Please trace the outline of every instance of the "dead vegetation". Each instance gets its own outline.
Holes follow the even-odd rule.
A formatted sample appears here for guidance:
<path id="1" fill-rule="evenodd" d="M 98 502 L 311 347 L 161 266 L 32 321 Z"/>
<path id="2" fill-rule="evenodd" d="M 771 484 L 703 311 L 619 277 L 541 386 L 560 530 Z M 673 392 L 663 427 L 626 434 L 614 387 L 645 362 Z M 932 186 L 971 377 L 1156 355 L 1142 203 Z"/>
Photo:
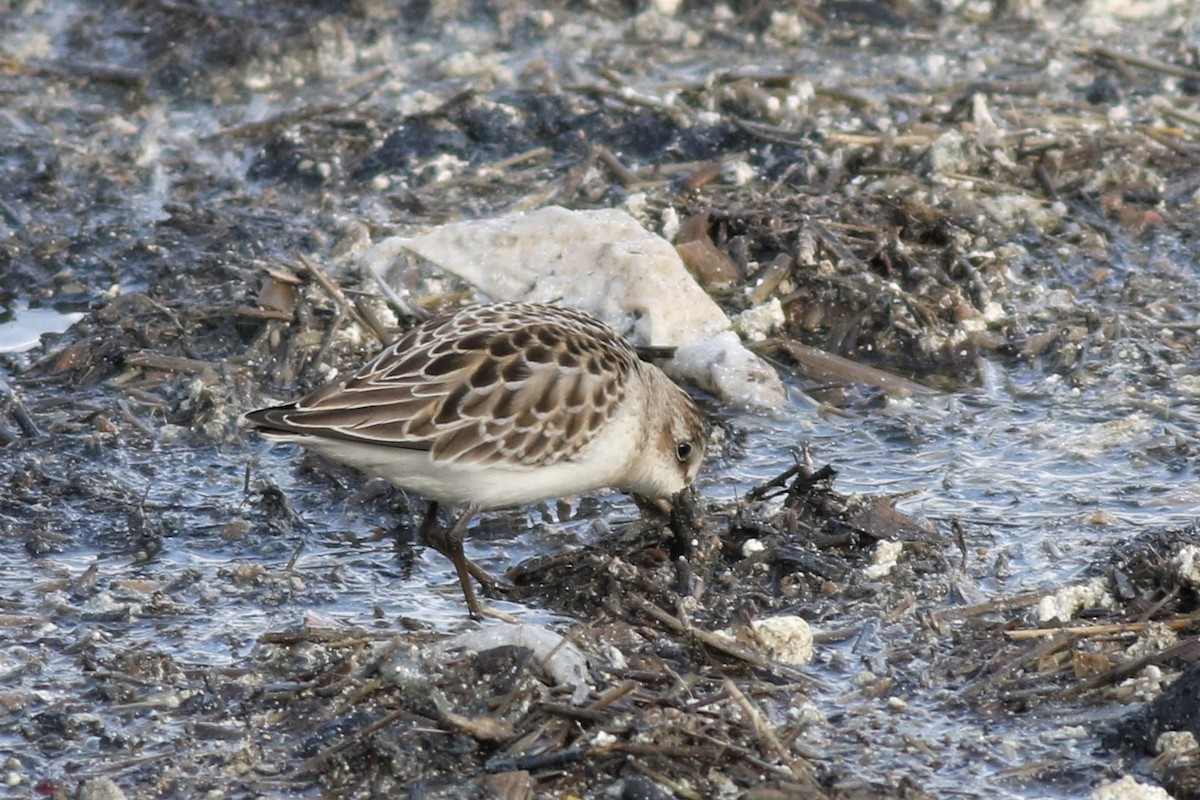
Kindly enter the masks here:
<path id="1" fill-rule="evenodd" d="M 306 518 L 347 507 L 369 519 L 379 550 L 420 511 L 322 463 L 306 462 L 290 488 L 247 474 L 239 497 L 188 498 L 170 488 L 220 475 L 240 487 L 249 452 L 233 421 L 264 394 L 295 395 L 375 350 L 398 319 L 345 265 L 362 243 L 394 229 L 544 205 L 623 206 L 674 239 L 699 281 L 733 313 L 778 301 L 784 322 L 759 348 L 788 369 L 825 407 L 867 414 L 885 398 L 977 386 L 983 359 L 1030 364 L 1079 388 L 1106 382 L 1166 392 L 1194 372 L 1198 291 L 1178 262 L 1195 254 L 1200 76 L 1184 22 L 1087 45 L 1071 7 L 997 5 L 994 20 L 900 4 L 730 4 L 727 15 L 688 4 L 675 16 L 610 4 L 368 3 L 48 3 L 71 18 L 50 58 L 15 49 L 0 65 L 11 127 L 2 145 L 0 296 L 88 311 L 84 320 L 27 358 L 0 354 L 0 524 L 7 570 L 37 579 L 2 585 L 0 733 L 15 748 L 4 769 L 39 796 L 74 797 L 81 782 L 112 780 L 129 796 L 361 796 L 880 797 L 947 796 L 936 770 L 974 747 L 1000 762 L 1005 742 L 962 743 L 924 717 L 898 724 L 918 697 L 940 716 L 1011 720 L 1053 715 L 1109 734 L 1102 754 L 1018 763 L 998 777 L 1008 786 L 1079 792 L 1127 758 L 1182 797 L 1197 797 L 1193 750 L 1155 751 L 1163 731 L 1198 731 L 1195 710 L 1197 589 L 1181 566 L 1200 539 L 1195 528 L 1129 527 L 1128 541 L 1099 555 L 1091 572 L 1113 601 L 1063 623 L 1035 611 L 1058 587 L 1021 594 L 984 592 L 1002 569 L 980 554 L 993 532 L 971 519 L 923 521 L 896 511 L 896 497 L 841 495 L 833 472 L 806 456 L 735 503 L 701 503 L 669 520 L 654 514 L 513 570 L 521 602 L 574 618 L 565 638 L 588 659 L 587 688 L 579 701 L 522 645 L 444 653 L 434 632 L 380 615 L 380 629 L 335 626 L 309 606 L 345 590 L 355 569 L 403 582 L 416 555 L 400 535 L 392 563 L 306 567 Z M 193 624 L 249 609 L 283 609 L 285 620 L 250 642 L 231 637 L 208 663 L 177 656 Z M 1162 413 L 1166 430 L 1143 455 L 1194 481 L 1194 403 L 1174 399 Z M 754 621 L 794 614 L 816 628 L 817 665 L 805 669 L 767 655 Z M 43 18 L 31 7 L 2 24 L 6 42 Z M 892 568 L 870 572 L 883 541 L 905 545 Z M 435 285 L 429 303 L 456 299 L 457 286 Z M 738 430 L 717 423 L 736 457 Z M 386 39 L 404 58 L 372 49 Z"/>

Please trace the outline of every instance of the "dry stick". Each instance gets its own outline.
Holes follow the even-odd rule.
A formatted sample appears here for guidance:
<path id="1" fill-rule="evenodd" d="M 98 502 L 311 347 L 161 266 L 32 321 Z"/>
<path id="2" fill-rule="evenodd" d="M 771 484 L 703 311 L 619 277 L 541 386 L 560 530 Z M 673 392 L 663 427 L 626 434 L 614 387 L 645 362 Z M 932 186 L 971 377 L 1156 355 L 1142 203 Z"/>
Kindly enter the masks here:
<path id="1" fill-rule="evenodd" d="M 366 301 L 366 297 L 362 295 L 357 295 L 354 300 L 354 307 L 360 317 L 368 327 L 384 345 L 390 344 L 393 338 L 389 330 L 378 318 L 374 311 Z"/>
<path id="2" fill-rule="evenodd" d="M 1177 584 L 1158 601 L 1148 608 L 1139 618 L 1138 622 L 1150 622 L 1157 613 L 1168 604 L 1174 601 L 1178 597 L 1182 590 L 1181 585 Z M 1177 615 L 1176 619 L 1180 618 Z"/>
<path id="3" fill-rule="evenodd" d="M 575 94 L 596 94 L 631 106 L 648 108 L 671 113 L 677 113 L 683 110 L 679 107 L 655 98 L 637 94 L 625 88 L 613 88 L 597 84 L 590 85 L 576 85 L 563 87 L 565 91 Z"/>
<path id="4" fill-rule="evenodd" d="M 740 131 L 763 141 L 784 146 L 804 148 L 814 148 L 814 143 L 800 138 L 792 131 L 776 126 L 760 123 L 731 116 L 729 121 Z"/>
<path id="5" fill-rule="evenodd" d="M 301 539 L 288 561 L 285 567 L 285 572 L 294 572 L 296 564 L 298 561 L 305 548 L 305 540 Z"/>
<path id="6" fill-rule="evenodd" d="M 946 179 L 968 182 L 980 189 L 1002 194 L 1015 194 L 1033 196 L 1027 188 L 1008 183 L 993 180 L 969 174 L 953 172 L 948 172 L 943 175 Z"/>
<path id="7" fill-rule="evenodd" d="M 207 369 L 220 370 L 220 365 L 213 362 L 181 357 L 169 356 L 151 351 L 141 351 L 126 356 L 124 360 L 125 365 L 172 372 L 201 372 Z"/>
<path id="8" fill-rule="evenodd" d="M 732 680 L 726 677 L 724 681 L 724 689 L 750 719 L 756 736 L 760 739 L 770 753 L 781 762 L 785 762 L 789 759 L 787 751 L 775 733 L 773 727 L 762 712 L 736 685 Z"/>
<path id="9" fill-rule="evenodd" d="M 255 319 L 270 320 L 278 320 L 286 322 L 291 321 L 293 317 L 292 313 L 274 309 L 262 308 L 247 306 L 238 306 L 235 310 L 236 316 Z"/>
<path id="10" fill-rule="evenodd" d="M 766 483 L 759 486 L 754 487 L 747 492 L 745 498 L 746 502 L 755 502 L 766 496 L 769 491 L 774 488 L 785 488 L 789 480 L 796 475 L 803 469 L 805 465 L 798 463 L 784 471 Z"/>
<path id="11" fill-rule="evenodd" d="M 1005 631 L 1004 635 L 1014 641 L 1023 641 L 1057 636 L 1065 633 L 1085 637 L 1097 635 L 1144 629 L 1146 624 L 1114 624 L 1086 626 L 1046 628 Z"/>
<path id="12" fill-rule="evenodd" d="M 1194 145 L 1190 148 L 1176 141 L 1172 138 L 1167 136 L 1164 132 L 1150 128 L 1141 128 L 1140 130 L 1145 136 L 1161 146 L 1179 155 L 1189 158 L 1196 159 L 1200 154 Z"/>
<path id="13" fill-rule="evenodd" d="M 644 774 L 657 783 L 667 788 L 671 795 L 679 797 L 685 800 L 701 800 L 701 795 L 688 786 L 660 771 L 655 770 L 638 758 L 630 758 L 630 765 L 633 770 Z"/>
<path id="14" fill-rule="evenodd" d="M 817 381 L 834 382 L 867 385 L 878 389 L 889 395 L 903 397 L 937 395 L 937 390 L 895 374 L 841 357 L 790 339 L 776 338 L 765 341 L 759 346 L 750 348 L 758 352 L 765 350 L 782 350 L 801 366 L 806 376 Z"/>
<path id="15" fill-rule="evenodd" d="M 344 305 L 338 305 L 337 314 L 332 324 L 325 333 L 321 346 L 312 360 L 311 364 L 319 368 L 332 347 L 337 334 L 347 318 L 352 312 L 352 308 Z"/>
<path id="16" fill-rule="evenodd" d="M 589 755 L 601 755 L 611 752 L 621 752 L 632 755 L 653 756 L 660 756 L 670 758 L 693 758 L 701 760 L 715 761 L 721 753 L 710 747 L 675 745 L 660 745 L 653 743 L 648 743 L 628 741 L 619 741 L 611 745 L 605 745 L 589 748 Z"/>
<path id="17" fill-rule="evenodd" d="M 593 710 L 589 708 L 554 702 L 545 701 L 538 704 L 538 708 L 544 712 L 571 719 L 575 719 L 605 725 L 608 729 L 614 724 L 610 715 Z"/>
<path id="18" fill-rule="evenodd" d="M 41 73 L 70 78 L 86 77 L 89 81 L 111 83 L 119 86 L 142 87 L 146 82 L 147 76 L 144 71 L 96 61 L 69 59 L 61 59 L 54 61 L 39 62 L 35 61 L 28 62 L 26 66 Z"/>
<path id="19" fill-rule="evenodd" d="M 311 119 L 339 113 L 350 109 L 366 101 L 376 90 L 372 88 L 347 102 L 311 104 L 295 109 L 282 111 L 264 120 L 233 126 L 202 137 L 201 141 L 206 142 L 226 137 L 237 137 L 256 138 L 268 136 L 280 128 Z M 382 69 L 356 80 L 356 84 L 379 77 L 388 70 Z"/>
<path id="20" fill-rule="evenodd" d="M 1165 117 L 1189 124 L 1193 126 L 1200 126 L 1200 115 L 1180 109 L 1175 108 L 1164 98 L 1154 104 L 1155 109 Z"/>
<path id="21" fill-rule="evenodd" d="M 929 146 L 936 138 L 931 134 L 913 134 L 894 136 L 885 136 L 862 134 L 838 133 L 831 133 L 826 136 L 826 141 L 831 144 L 859 147 L 875 147 L 887 144 L 897 147 Z"/>
<path id="22" fill-rule="evenodd" d="M 965 686 L 962 690 L 962 694 L 969 697 L 978 695 L 990 687 L 1001 682 L 1022 665 L 1026 663 L 1036 663 L 1047 656 L 1070 645 L 1077 638 L 1072 635 L 1066 634 L 1055 638 L 1037 647 L 1031 652 L 1020 652 L 1000 662 L 998 666 L 989 674 L 972 683 Z"/>
<path id="23" fill-rule="evenodd" d="M 118 407 L 127 421 L 149 438 L 153 439 L 157 437 L 158 433 L 134 413 L 127 402 L 123 399 L 119 399 L 117 402 Z"/>
<path id="24" fill-rule="evenodd" d="M 626 695 L 639 688 L 639 684 L 632 680 L 625 680 L 620 684 L 606 691 L 594 702 L 586 708 L 592 712 L 599 712 Z"/>
<path id="25" fill-rule="evenodd" d="M 1171 64 L 1157 59 L 1121 53 L 1113 49 L 1102 46 L 1084 46 L 1076 49 L 1076 54 L 1085 57 L 1102 60 L 1110 60 L 1187 79 L 1200 80 L 1200 70 L 1192 69 Z"/>
<path id="26" fill-rule="evenodd" d="M 372 327 L 359 315 L 355 304 L 351 302 L 339 286 L 317 265 L 302 254 L 297 254 L 297 259 L 304 269 L 321 287 L 332 300 L 338 305 L 342 312 L 351 314 L 363 327 L 370 328 Z"/>
<path id="27" fill-rule="evenodd" d="M 1065 690 L 1060 695 L 1065 698 L 1071 698 L 1096 688 L 1122 680 L 1136 673 L 1146 666 L 1160 662 L 1176 656 L 1183 656 L 1195 661 L 1196 651 L 1200 649 L 1200 637 L 1192 637 L 1156 653 L 1150 654 L 1113 668 Z"/>
<path id="28" fill-rule="evenodd" d="M 587 154 L 574 166 L 569 169 L 558 187 L 550 196 L 557 194 L 558 199 L 564 201 L 570 201 L 579 190 L 588 171 L 595 162 L 598 154 L 594 148 L 589 148 Z"/>
<path id="29" fill-rule="evenodd" d="M 435 722 L 418 716 L 405 709 L 398 709 L 387 714 L 375 722 L 359 730 L 340 742 L 300 762 L 299 767 L 302 772 L 306 772 L 322 763 L 329 758 L 365 740 L 373 734 L 402 719 L 424 719 L 432 727 L 436 728 Z"/>
<path id="30" fill-rule="evenodd" d="M 946 609 L 933 614 L 934 619 L 940 622 L 955 619 L 963 619 L 1000 611 L 1005 611 L 1032 606 L 1043 598 L 1054 593 L 1058 589 L 1052 588 L 1010 596 L 998 598 L 979 604 L 957 608 Z"/>
<path id="31" fill-rule="evenodd" d="M 739 756 L 746 761 L 764 772 L 773 774 L 785 780 L 796 780 L 797 776 L 786 767 L 764 761 L 746 747 L 729 742 L 725 742 L 718 740 L 710 734 L 702 731 L 696 731 L 691 734 L 701 740 L 708 741 L 719 747 Z M 812 758 L 827 758 L 816 753 L 805 757 Z M 824 794 L 807 795 L 805 796 L 818 797 L 824 797 Z"/>
<path id="32" fill-rule="evenodd" d="M 642 183 L 635 173 L 622 163 L 618 157 L 605 146 L 599 144 L 594 146 L 596 156 L 614 175 L 623 187 L 628 188 Z"/>
<path id="33" fill-rule="evenodd" d="M 553 151 L 549 147 L 542 146 L 484 165 L 486 168 L 496 170 L 504 170 L 525 162 L 538 160 L 547 156 L 553 155 Z"/>
<path id="34" fill-rule="evenodd" d="M 264 644 L 290 645 L 299 644 L 322 644 L 332 646 L 353 646 L 363 642 L 382 642 L 396 638 L 394 633 L 368 631 L 358 628 L 337 629 L 308 627 L 297 630 L 272 631 L 261 634 L 258 638 L 258 642 Z"/>
<path id="35" fill-rule="evenodd" d="M 807 685 L 824 686 L 824 682 L 790 666 L 767 658 L 744 647 L 707 631 L 692 626 L 681 621 L 668 613 L 639 597 L 630 597 L 630 601 L 639 610 L 677 633 L 689 635 L 708 647 L 757 668 L 773 674 L 782 675 Z"/>
<path id="36" fill-rule="evenodd" d="M 1165 627 L 1173 631 L 1184 630 L 1200 622 L 1200 613 L 1187 615 L 1166 621 L 1151 621 L 1132 623 L 1119 623 L 1060 628 L 1033 629 L 1008 631 L 1004 634 L 1014 640 L 1025 640 L 1050 636 L 1060 633 L 1069 633 L 1082 637 L 1128 632 L 1142 632 L 1154 626 Z"/>

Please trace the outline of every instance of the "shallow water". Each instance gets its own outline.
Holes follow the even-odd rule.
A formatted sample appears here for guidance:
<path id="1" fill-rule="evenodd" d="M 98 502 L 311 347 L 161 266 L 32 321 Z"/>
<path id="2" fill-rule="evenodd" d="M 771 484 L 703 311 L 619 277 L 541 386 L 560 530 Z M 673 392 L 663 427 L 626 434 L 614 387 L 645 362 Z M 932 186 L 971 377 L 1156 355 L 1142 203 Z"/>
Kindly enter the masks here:
<path id="1" fill-rule="evenodd" d="M 28 304 L 18 300 L 11 308 L 0 309 L 0 354 L 14 354 L 26 352 L 37 346 L 44 334 L 60 333 L 65 331 L 74 323 L 85 315 L 79 310 L 61 310 L 51 307 L 30 308 Z"/>
<path id="2" fill-rule="evenodd" d="M 468 626 L 452 565 L 432 552 L 414 552 L 402 543 L 416 522 L 349 472 L 333 477 L 344 484 L 341 502 L 322 506 L 331 478 L 308 469 L 299 449 L 262 443 L 247 433 L 214 450 L 179 430 L 89 459 L 69 459 L 58 475 L 65 482 L 105 479 L 110 487 L 83 506 L 53 505 L 46 519 L 68 542 L 57 551 L 29 558 L 19 529 L 0 549 L 0 595 L 9 614 L 0 670 L 13 687 L 33 687 L 24 676 L 39 662 L 38 701 L 54 708 L 92 690 L 92 678 L 70 652 L 82 646 L 169 652 L 176 665 L 239 667 L 253 657 L 260 635 L 307 625 L 394 630 L 401 620 L 447 632 Z M 1186 525 L 1200 515 L 1194 460 L 1176 445 L 1193 440 L 1197 406 L 1185 383 L 1138 380 L 1138 361 L 1093 364 L 1080 388 L 1038 366 L 982 364 L 980 388 L 858 406 L 847 412 L 823 411 L 800 398 L 775 418 L 707 406 L 723 437 L 696 485 L 712 503 L 732 501 L 790 466 L 797 448 L 806 443 L 815 462 L 836 468 L 839 492 L 907 495 L 898 508 L 947 532 L 956 518 L 964 527 L 969 560 L 955 580 L 974 585 L 981 599 L 1061 586 L 1081 579 L 1112 544 L 1133 537 L 1144 526 Z M 989 716 L 968 710 L 949 688 L 923 689 L 916 674 L 913 685 L 895 692 L 903 707 L 859 695 L 859 677 L 920 624 L 911 614 L 880 626 L 870 638 L 821 645 L 812 671 L 834 687 L 811 696 L 822 713 L 856 731 L 872 730 L 875 744 L 860 755 L 864 772 L 914 777 L 935 797 L 1078 797 L 1078 784 L 1066 775 L 1061 790 L 1024 773 L 1068 764 L 1076 779 L 1090 785 L 1109 763 L 1095 754 L 1098 714 Z M 567 521 L 554 503 L 483 516 L 468 542 L 468 555 L 496 574 L 528 558 L 594 541 L 602 529 L 638 517 L 633 503 L 618 494 L 570 500 Z M 265 481 L 280 487 L 298 515 L 292 524 L 274 532 L 264 527 L 245 491 L 248 464 L 252 490 Z M 138 524 L 148 524 L 162 549 L 143 553 L 114 548 Z M 20 737 L 0 737 L 0 746 L 53 773 L 56 769 Z M 106 511 L 105 492 L 113 501 L 140 496 L 147 523 Z M 501 600 L 498 609 L 551 626 L 563 618 L 534 607 Z M 103 591 L 94 595 L 71 588 L 95 564 Z M 823 624 L 835 628 L 863 624 L 852 606 Z M 908 746 L 910 740 L 937 744 L 929 754 Z M 814 742 L 836 754 L 847 742 Z"/>
<path id="3" fill-rule="evenodd" d="M 1040 400 L 1014 396 L 1009 389 L 897 402 L 850 417 L 802 410 L 773 419 L 735 414 L 724 421 L 746 432 L 744 441 L 715 458 L 698 482 L 701 495 L 714 500 L 733 498 L 783 470 L 792 460 L 792 446 L 808 441 L 817 463 L 829 462 L 839 471 L 836 486 L 841 492 L 914 493 L 899 508 L 931 520 L 944 531 L 951 516 L 965 522 L 972 571 L 981 573 L 980 590 L 998 596 L 1075 581 L 1101 550 L 1139 525 L 1187 524 L 1200 510 L 1194 482 L 1180 480 L 1177 465 L 1143 455 L 1163 424 L 1114 398 L 1108 386 L 1087 392 L 1049 391 Z M 299 468 L 301 456 L 294 448 L 260 446 L 218 454 L 198 453 L 184 442 L 173 442 L 135 456 L 120 469 L 145 474 L 145 507 L 160 510 L 167 531 L 162 552 L 149 560 L 80 547 L 30 560 L 16 547 L 0 551 L 0 596 L 16 603 L 21 614 L 37 615 L 74 601 L 63 579 L 77 580 L 94 561 L 105 583 L 144 581 L 161 587 L 194 575 L 194 586 L 171 593 L 172 603 L 196 604 L 192 610 L 173 609 L 160 624 L 151 609 L 121 629 L 120 647 L 167 649 L 179 665 L 233 666 L 251 656 L 261 634 L 311 624 L 390 630 L 401 616 L 446 631 L 467 625 L 454 572 L 446 560 L 426 551 L 409 570 L 378 526 L 390 523 L 351 501 L 323 510 L 306 502 L 306 485 L 323 479 Z M 846 715 L 875 731 L 876 745 L 863 768 L 920 776 L 923 788 L 939 796 L 1070 797 L 1006 774 L 1067 755 L 1086 774 L 1094 720 L 1047 717 L 987 718 L 955 707 L 951 693 L 899 692 L 907 706 L 898 711 L 870 699 L 846 702 L 857 675 L 875 658 L 886 658 L 888 632 L 865 647 L 854 641 L 820 646 L 813 672 L 836 687 L 812 698 L 828 716 Z M 598 518 L 610 525 L 637 516 L 631 502 L 607 494 L 589 505 L 596 516 L 560 523 L 549 506 L 484 517 L 484 529 L 468 542 L 469 555 L 497 573 L 523 559 L 591 540 Z M 244 466 L 251 452 L 257 460 L 251 480 L 266 477 L 283 487 L 303 521 L 277 537 L 233 534 L 223 529 L 245 507 Z M 132 593 L 113 588 L 79 606 L 77 630 L 17 629 L 3 651 L 13 669 L 27 660 L 13 649 L 57 637 L 96 636 L 109 603 L 120 605 Z M 90 684 L 74 658 L 57 655 L 45 663 L 40 695 L 49 702 L 67 702 Z M 495 606 L 533 621 L 553 624 L 556 616 L 514 603 L 498 602 Z M 1017 370 L 1003 384 L 1028 387 L 1045 379 L 1031 371 Z M 905 737 L 940 743 L 934 756 L 925 756 L 904 746 Z M 1003 557 L 1009 564 L 999 580 L 980 567 Z M 90 525 L 87 515 L 67 513 L 66 527 Z M 30 757 L 26 743 L 12 739 L 0 744 Z M 245 576 L 222 582 L 205 576 L 240 573 Z M 1008 757 L 978 761 L 979 751 Z M 898 626 L 918 624 L 908 616 Z"/>
<path id="4" fill-rule="evenodd" d="M 411 535 L 414 520 L 346 474 L 328 477 L 305 467 L 299 450 L 236 438 L 221 444 L 163 428 L 152 415 L 157 441 L 98 437 L 86 456 L 45 454 L 57 482 L 89 481 L 105 488 L 82 497 L 66 493 L 42 499 L 37 520 L 0 518 L 0 695 L 12 708 L 70 709 L 100 690 L 82 652 L 134 649 L 168 653 L 177 664 L 247 668 L 261 634 L 309 625 L 352 625 L 392 632 L 405 620 L 447 632 L 467 625 L 453 568 L 442 557 L 393 543 L 396 528 Z M 931 521 L 944 533 L 955 518 L 964 524 L 969 559 L 961 578 L 989 598 L 1078 581 L 1110 546 L 1149 526 L 1192 523 L 1200 513 L 1195 457 L 1174 442 L 1195 442 L 1199 389 L 1185 360 L 1168 374 L 1153 373 L 1141 350 L 1157 344 L 1142 337 L 1115 348 L 1110 362 L 1088 366 L 1079 385 L 1042 365 L 982 364 L 979 388 L 829 413 L 801 401 L 775 419 L 710 409 L 737 436 L 718 448 L 697 486 L 712 502 L 733 500 L 792 464 L 794 448 L 807 442 L 817 463 L 836 467 L 838 492 L 909 494 L 899 509 Z M 289 206 L 289 184 L 247 177 L 261 143 L 209 134 L 316 102 L 357 95 L 362 70 L 386 67 L 382 100 L 413 114 L 487 72 L 484 64 L 450 59 L 495 47 L 490 25 L 453 26 L 446 41 L 411 39 L 394 31 L 354 43 L 336 19 L 292 64 L 264 66 L 215 102 L 182 91 L 131 111 L 98 88 L 59 95 L 46 131 L 35 126 L 44 97 L 29 96 L 0 115 L 15 181 L 33 173 L 44 141 L 67 140 L 64 174 L 103 172 L 103 190 L 80 189 L 91 204 L 81 220 L 72 196 L 58 209 L 39 209 L 36 190 L 10 202 L 25 217 L 63 230 L 87 224 L 77 271 L 128 233 L 112 234 L 96 220 L 113 219 L 139 234 L 170 221 L 169 203 L 191 203 L 235 219 L 217 235 L 228 249 L 180 238 L 217 263 L 287 262 L 292 239 L 251 247 L 278 229 L 239 225 L 234 210 L 247 201 L 293 236 L 336 239 L 346 218 L 385 229 L 403 213 L 373 186 L 333 186 Z M 904 709 L 863 695 L 855 678 L 920 623 L 909 614 L 875 637 L 820 646 L 813 672 L 833 685 L 812 699 L 831 720 L 845 714 L 851 732 L 874 731 L 874 748 L 843 741 L 820 743 L 870 774 L 910 776 L 941 797 L 1075 797 L 1101 777 L 1092 715 L 1065 720 L 1052 714 L 988 717 L 967 708 L 948 690 L 923 690 L 917 675 L 903 692 Z M 1045 51 L 995 53 L 983 42 L 978 52 L 946 59 L 918 35 L 907 42 L 834 51 L 785 47 L 752 59 L 736 47 L 647 61 L 613 24 L 610 58 L 644 83 L 700 84 L 732 63 L 747 72 L 795 72 L 835 89 L 845 84 L 882 105 L 896 88 L 916 93 L 937 59 L 963 84 L 989 74 L 988 63 L 1041 63 Z M 1118 287 L 1140 272 L 1168 272 L 1162 283 L 1181 297 L 1200 297 L 1194 252 L 1167 235 L 1105 252 L 1112 279 L 1087 293 L 1081 288 L 1097 263 L 1058 263 L 1054 252 L 1019 280 L 1047 291 L 1040 300 L 1032 290 L 1021 301 L 1055 318 L 1054 291 L 1077 292 L 1103 312 L 1158 319 L 1153 295 L 1143 305 L 1118 298 Z M 596 540 L 597 529 L 637 518 L 632 502 L 612 494 L 570 502 L 575 518 L 563 522 L 554 504 L 484 517 L 468 543 L 468 554 L 494 573 L 534 556 Z M 46 3 L 2 32 L 10 55 L 36 64 L 67 56 L 86 39 L 88 4 Z M 0 751 L 15 753 L 29 776 L 62 776 L 81 764 L 96 770 L 108 755 L 86 734 L 55 751 L 0 733 Z M 75 309 L 31 308 L 20 300 L 0 321 L 0 353 L 32 353 L 42 335 L 62 331 L 83 316 Z M 590 75 L 594 58 L 587 29 L 575 25 L 574 38 L 548 39 L 536 54 L 504 45 L 495 57 L 515 74 L 542 58 L 567 76 Z M 261 480 L 279 486 L 298 514 L 290 526 L 271 529 L 244 490 L 248 463 L 253 490 Z M 166 754 L 188 717 L 157 722 L 130 714 L 112 726 L 133 735 L 146 731 L 145 753 Z M 111 282 L 143 289 L 147 264 L 166 257 L 157 240 L 136 258 L 96 267 Z M 1070 761 L 1079 774 L 1061 786 L 1021 782 L 1022 769 Z M 823 130 L 860 131 L 904 120 L 862 119 L 882 111 L 865 107 L 848 119 L 820 119 Z M 131 24 L 96 48 L 116 60 L 128 54 Z M 498 601 L 499 609 L 551 625 L 559 618 L 538 608 Z M 29 524 L 46 527 L 47 550 L 34 555 L 26 548 Z M 72 588 L 95 565 L 100 592 Z M 221 312 L 241 301 L 233 272 Z M 138 526 L 146 527 L 146 550 L 127 548 Z M 861 624 L 852 607 L 825 624 Z M 344 481 L 340 502 L 326 505 L 331 481 Z M 906 737 L 939 744 L 929 755 L 907 744 Z M 427 70 L 442 61 L 456 64 L 426 83 Z M 126 513 L 131 498 L 145 506 L 144 520 Z M 331 216 L 320 217 L 307 206 L 331 203 Z M 110 164 L 101 157 L 112 142 L 117 148 Z"/>

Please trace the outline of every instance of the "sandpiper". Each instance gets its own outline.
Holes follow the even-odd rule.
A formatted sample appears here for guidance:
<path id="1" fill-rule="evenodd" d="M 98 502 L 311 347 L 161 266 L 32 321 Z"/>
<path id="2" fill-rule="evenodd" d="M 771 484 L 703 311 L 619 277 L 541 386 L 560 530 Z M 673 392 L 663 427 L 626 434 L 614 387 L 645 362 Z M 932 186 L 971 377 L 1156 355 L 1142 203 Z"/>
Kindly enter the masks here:
<path id="1" fill-rule="evenodd" d="M 601 321 L 581 311 L 538 303 L 473 304 L 428 320 L 407 332 L 354 374 L 288 404 L 251 411 L 243 419 L 267 439 L 292 442 L 423 495 L 430 501 L 421 529 L 421 540 L 453 561 L 471 616 L 482 616 L 470 576 L 486 584 L 494 580 L 465 557 L 462 544 L 467 525 L 477 512 L 609 487 L 651 498 L 668 498 L 690 486 L 699 471 L 706 446 L 706 426 L 692 399 L 657 367 L 641 360 L 630 344 Z M 447 531 L 440 531 L 435 517 L 440 503 L 466 508 Z"/>

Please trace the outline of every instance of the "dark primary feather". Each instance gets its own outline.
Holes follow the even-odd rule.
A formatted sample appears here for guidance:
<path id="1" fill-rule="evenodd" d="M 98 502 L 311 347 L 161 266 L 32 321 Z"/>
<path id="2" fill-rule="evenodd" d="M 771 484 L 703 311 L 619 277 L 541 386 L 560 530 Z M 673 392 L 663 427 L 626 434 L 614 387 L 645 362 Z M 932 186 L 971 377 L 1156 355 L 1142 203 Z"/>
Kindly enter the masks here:
<path id="1" fill-rule="evenodd" d="M 551 464 L 569 459 L 595 437 L 624 397 L 629 371 L 640 368 L 636 353 L 626 341 L 594 317 L 571 309 L 529 304 L 505 303 L 471 306 L 427 321 L 411 330 L 349 378 L 319 389 L 292 404 L 250 412 L 245 418 L 265 433 L 333 438 L 380 446 L 432 451 L 433 459 L 485 465 L 502 461 L 530 466 Z"/>

